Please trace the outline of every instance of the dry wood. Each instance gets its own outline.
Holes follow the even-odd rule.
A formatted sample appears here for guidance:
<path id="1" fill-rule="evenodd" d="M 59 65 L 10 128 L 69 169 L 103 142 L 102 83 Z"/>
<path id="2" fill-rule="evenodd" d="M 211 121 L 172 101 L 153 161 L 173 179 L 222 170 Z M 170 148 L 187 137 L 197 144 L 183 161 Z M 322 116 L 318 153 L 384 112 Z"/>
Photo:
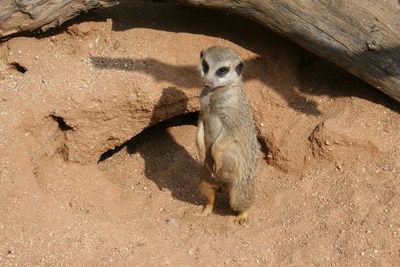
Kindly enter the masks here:
<path id="1" fill-rule="evenodd" d="M 249 17 L 281 35 L 295 42 L 310 51 L 338 65 L 374 86 L 388 95 L 400 102 L 400 4 L 398 0 L 377 1 L 373 0 L 288 0 L 179 0 L 181 2 L 202 7 L 222 8 L 230 10 Z"/>
<path id="2" fill-rule="evenodd" d="M 228 9 L 251 18 L 302 46 L 312 52 L 333 62 L 369 83 L 393 98 L 400 102 L 400 4 L 398 0 L 377 1 L 373 0 L 269 0 L 178 0 L 183 3 L 204 7 Z M 0 38 L 17 32 L 34 30 L 40 28 L 44 30 L 58 25 L 82 12 L 98 7 L 105 7 L 117 4 L 119 0 L 0 0 Z"/>
<path id="3" fill-rule="evenodd" d="M 0 38 L 22 31 L 32 31 L 40 28 L 44 31 L 50 28 L 57 26 L 81 13 L 93 8 L 104 7 L 108 7 L 117 4 L 119 0 L 0 0 Z"/>

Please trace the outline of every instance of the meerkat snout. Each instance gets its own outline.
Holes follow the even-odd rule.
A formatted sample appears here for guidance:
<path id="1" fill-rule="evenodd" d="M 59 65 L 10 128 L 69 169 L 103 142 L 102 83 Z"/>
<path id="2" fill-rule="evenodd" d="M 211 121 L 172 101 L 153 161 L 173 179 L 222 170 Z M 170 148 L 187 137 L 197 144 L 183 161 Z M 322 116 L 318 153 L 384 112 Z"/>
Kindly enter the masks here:
<path id="1" fill-rule="evenodd" d="M 199 70 L 204 83 L 205 87 L 212 88 L 217 88 L 225 86 L 239 84 L 241 81 L 241 77 L 244 66 L 243 61 L 238 53 L 233 50 L 220 47 L 212 47 L 208 49 L 201 51 L 200 56 L 201 62 L 200 60 Z"/>

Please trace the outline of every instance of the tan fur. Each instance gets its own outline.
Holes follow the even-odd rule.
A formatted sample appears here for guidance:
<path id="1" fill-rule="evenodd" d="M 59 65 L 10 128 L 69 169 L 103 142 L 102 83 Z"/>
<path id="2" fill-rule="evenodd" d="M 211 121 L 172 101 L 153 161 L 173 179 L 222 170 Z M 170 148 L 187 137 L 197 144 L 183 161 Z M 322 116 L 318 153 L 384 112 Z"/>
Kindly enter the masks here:
<path id="1" fill-rule="evenodd" d="M 231 208 L 239 213 L 237 219 L 242 224 L 248 220 L 248 213 L 254 194 L 254 180 L 258 166 L 259 148 L 254 123 L 247 99 L 241 83 L 241 67 L 239 72 L 237 66 L 243 62 L 239 54 L 229 48 L 217 47 L 211 47 L 201 53 L 200 71 L 205 84 L 200 96 L 201 108 L 196 141 L 200 159 L 203 163 L 200 178 L 200 191 L 207 200 L 207 204 L 199 215 L 205 216 L 212 212 L 215 201 L 216 192 L 223 184 L 228 187 Z M 221 67 L 226 67 L 230 70 L 222 77 L 216 74 Z M 208 69 L 204 67 L 204 60 L 207 64 Z"/>

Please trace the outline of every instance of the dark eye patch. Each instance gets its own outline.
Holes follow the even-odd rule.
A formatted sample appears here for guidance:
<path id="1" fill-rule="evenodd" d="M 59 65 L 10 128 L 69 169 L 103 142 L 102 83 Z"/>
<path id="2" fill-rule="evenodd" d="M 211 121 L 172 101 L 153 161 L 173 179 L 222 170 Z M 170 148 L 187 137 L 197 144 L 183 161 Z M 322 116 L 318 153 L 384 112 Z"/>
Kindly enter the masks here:
<path id="1" fill-rule="evenodd" d="M 202 60 L 202 61 L 201 65 L 202 63 L 203 72 L 206 73 L 209 71 L 209 67 L 208 63 L 204 60 Z"/>
<path id="2" fill-rule="evenodd" d="M 216 75 L 221 77 L 222 76 L 223 76 L 227 73 L 229 72 L 229 67 L 223 67 L 219 68 L 216 72 Z"/>
<path id="3" fill-rule="evenodd" d="M 244 66 L 243 62 L 240 62 L 236 67 L 235 69 L 237 74 L 240 75 L 242 73 Z"/>

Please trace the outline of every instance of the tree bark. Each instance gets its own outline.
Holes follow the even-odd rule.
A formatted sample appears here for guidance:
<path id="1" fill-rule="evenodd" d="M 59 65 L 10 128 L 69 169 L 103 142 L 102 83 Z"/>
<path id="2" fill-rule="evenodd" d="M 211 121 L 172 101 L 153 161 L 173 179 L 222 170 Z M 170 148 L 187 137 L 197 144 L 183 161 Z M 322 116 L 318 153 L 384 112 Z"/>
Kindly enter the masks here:
<path id="1" fill-rule="evenodd" d="M 183 3 L 204 7 L 227 9 L 249 17 L 281 35 L 295 42 L 313 53 L 325 58 L 338 65 L 374 86 L 396 100 L 400 102 L 400 0 L 377 1 L 373 0 L 269 0 L 178 0 Z M 119 0 L 0 0 L 0 38 L 17 32 L 34 30 L 40 28 L 44 30 L 59 25 L 77 15 L 92 8 L 111 6 L 117 4 Z"/>
<path id="2" fill-rule="evenodd" d="M 179 0 L 180 2 L 202 7 L 219 8 L 228 9 L 248 17 L 262 24 L 273 31 L 291 40 L 310 51 L 340 66 L 400 102 L 400 1 L 396 0 L 379 1 L 371 0 L 286 0 Z"/>
<path id="3" fill-rule="evenodd" d="M 0 38 L 16 33 L 24 31 L 30 31 L 40 29 L 44 31 L 50 28 L 57 26 L 81 13 L 93 8 L 103 7 L 107 7 L 118 4 L 118 0 L 0 0 Z"/>

